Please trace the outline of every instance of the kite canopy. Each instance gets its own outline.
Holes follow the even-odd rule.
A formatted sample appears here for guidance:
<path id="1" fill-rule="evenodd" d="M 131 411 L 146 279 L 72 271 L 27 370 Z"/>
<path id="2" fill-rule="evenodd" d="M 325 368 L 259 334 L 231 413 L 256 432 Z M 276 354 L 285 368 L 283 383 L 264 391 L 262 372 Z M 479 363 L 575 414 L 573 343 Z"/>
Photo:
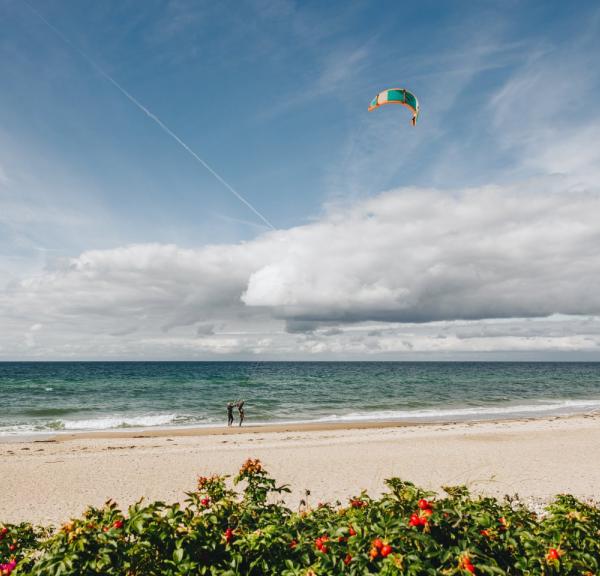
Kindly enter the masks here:
<path id="1" fill-rule="evenodd" d="M 419 111 L 419 106 L 417 98 L 410 92 L 402 88 L 392 88 L 380 92 L 371 102 L 367 111 L 371 111 L 385 104 L 400 104 L 405 106 L 413 112 L 412 123 L 415 127 Z"/>

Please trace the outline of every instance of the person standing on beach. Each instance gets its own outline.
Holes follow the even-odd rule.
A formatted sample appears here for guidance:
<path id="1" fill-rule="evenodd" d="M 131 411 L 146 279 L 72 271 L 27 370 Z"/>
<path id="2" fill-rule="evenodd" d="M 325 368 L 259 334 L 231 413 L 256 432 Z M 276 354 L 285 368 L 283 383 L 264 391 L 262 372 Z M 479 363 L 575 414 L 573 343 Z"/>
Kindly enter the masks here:
<path id="1" fill-rule="evenodd" d="M 228 427 L 232 425 L 234 420 L 233 412 L 234 404 L 233 402 L 228 402 L 227 405 Z"/>
<path id="2" fill-rule="evenodd" d="M 241 428 L 244 419 L 244 415 L 245 415 L 243 407 L 245 402 L 244 400 L 240 400 L 239 402 L 238 400 L 237 406 L 240 418 L 239 425 Z"/>

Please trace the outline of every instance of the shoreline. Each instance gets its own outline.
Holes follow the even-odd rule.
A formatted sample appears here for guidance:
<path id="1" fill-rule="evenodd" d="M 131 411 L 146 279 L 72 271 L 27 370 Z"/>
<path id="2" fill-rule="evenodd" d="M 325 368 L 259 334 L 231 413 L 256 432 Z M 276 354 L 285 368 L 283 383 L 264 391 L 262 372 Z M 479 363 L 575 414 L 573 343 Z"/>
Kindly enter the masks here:
<path id="1" fill-rule="evenodd" d="M 398 477 L 439 493 L 444 485 L 467 485 L 474 493 L 497 497 L 518 493 L 525 502 L 539 509 L 556 494 L 567 492 L 583 499 L 600 500 L 600 413 L 512 420 L 418 423 L 413 425 L 395 422 L 318 424 L 179 430 L 126 431 L 57 435 L 48 438 L 0 443 L 0 466 L 3 488 L 0 492 L 0 522 L 60 523 L 80 514 L 88 505 L 99 506 L 111 497 L 124 509 L 141 498 L 170 502 L 183 501 L 186 493 L 194 489 L 197 476 L 216 474 L 234 475 L 247 458 L 259 458 L 277 482 L 291 485 L 292 492 L 284 498 L 293 510 L 309 489 L 313 506 L 320 501 L 345 501 L 365 489 L 374 496 L 385 490 L 384 479 Z"/>
<path id="2" fill-rule="evenodd" d="M 225 424 L 221 426 L 157 427 L 129 429 L 125 428 L 106 430 L 63 432 L 49 435 L 49 439 L 58 441 L 82 439 L 139 438 L 188 437 L 195 437 L 227 435 L 269 433 L 323 431 L 333 430 L 356 429 L 389 428 L 409 426 L 430 425 L 432 422 L 422 422 L 412 423 L 396 421 L 367 421 L 365 422 L 302 422 L 280 423 L 233 426 L 229 427 Z"/>
<path id="3" fill-rule="evenodd" d="M 577 418 L 581 417 L 588 418 L 596 415 L 600 416 L 600 410 L 596 409 L 581 412 L 534 414 L 521 415 L 511 414 L 504 418 L 495 415 L 481 418 L 466 418 L 430 419 L 420 418 L 396 420 L 392 419 L 370 420 L 318 421 L 300 421 L 247 424 L 241 427 L 234 425 L 230 427 L 226 425 L 206 425 L 135 427 L 127 427 L 96 430 L 48 431 L 0 436 L 0 444 L 27 442 L 40 443 L 57 442 L 80 439 L 140 438 L 185 437 L 195 437 L 252 433 L 267 433 L 315 431 L 354 430 L 439 426 L 444 425 L 496 423 L 508 423 Z"/>

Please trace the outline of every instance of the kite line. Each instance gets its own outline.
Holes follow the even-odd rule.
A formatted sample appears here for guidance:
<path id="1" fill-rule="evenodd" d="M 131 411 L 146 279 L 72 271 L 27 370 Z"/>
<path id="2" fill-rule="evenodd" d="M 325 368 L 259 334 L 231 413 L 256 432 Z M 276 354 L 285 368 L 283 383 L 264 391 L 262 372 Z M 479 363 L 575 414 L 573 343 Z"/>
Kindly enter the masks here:
<path id="1" fill-rule="evenodd" d="M 241 202 L 257 216 L 272 230 L 276 230 L 275 226 L 257 209 L 247 200 L 230 184 L 159 118 L 130 93 L 99 65 L 82 49 L 74 43 L 60 30 L 50 22 L 35 8 L 25 0 L 21 1 L 43 22 L 68 45 L 89 63 L 97 72 L 114 86 L 118 90 L 134 105 L 153 121 L 168 135 L 173 139 L 210 173 L 228 190 Z"/>

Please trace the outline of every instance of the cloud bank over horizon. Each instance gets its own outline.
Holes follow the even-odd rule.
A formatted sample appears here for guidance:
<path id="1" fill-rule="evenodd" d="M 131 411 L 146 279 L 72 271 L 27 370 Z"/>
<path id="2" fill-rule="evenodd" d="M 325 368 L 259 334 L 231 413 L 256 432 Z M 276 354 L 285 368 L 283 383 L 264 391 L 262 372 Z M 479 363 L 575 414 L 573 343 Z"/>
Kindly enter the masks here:
<path id="1" fill-rule="evenodd" d="M 194 249 L 156 243 L 85 252 L 74 258 L 64 259 L 38 275 L 12 282 L 0 293 L 0 314 L 12 328 L 0 339 L 0 357 L 81 355 L 92 357 L 165 353 L 233 355 L 290 354 L 375 354 L 435 350 L 447 352 L 509 350 L 600 350 L 597 318 L 600 314 L 600 263 L 596 248 L 600 240 L 600 193 L 569 190 L 568 178 L 555 176 L 508 187 L 490 186 L 453 192 L 413 188 L 393 190 L 345 207 L 329 207 L 328 213 L 313 223 L 265 234 L 246 242 L 205 246 Z M 537 332 L 541 324 L 526 319 L 546 319 L 554 332 Z"/>

